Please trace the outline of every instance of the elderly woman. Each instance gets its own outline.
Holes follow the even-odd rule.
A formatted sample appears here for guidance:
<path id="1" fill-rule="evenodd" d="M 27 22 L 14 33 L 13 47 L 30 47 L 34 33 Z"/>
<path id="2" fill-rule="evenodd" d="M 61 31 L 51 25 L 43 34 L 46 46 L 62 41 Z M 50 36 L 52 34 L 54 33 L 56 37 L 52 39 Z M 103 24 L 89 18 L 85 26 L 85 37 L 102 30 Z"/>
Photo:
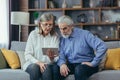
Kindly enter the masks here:
<path id="1" fill-rule="evenodd" d="M 50 13 L 44 13 L 40 18 L 39 22 L 38 26 L 39 24 L 38 28 L 32 31 L 29 36 L 28 39 L 25 51 L 25 56 L 26 62 L 23 67 L 23 68 L 26 72 L 30 74 L 30 80 L 38 80 L 42 78 L 42 80 L 52 80 L 52 75 L 51 70 L 52 72 L 51 68 L 52 69 L 51 65 L 48 63 L 50 63 L 52 62 L 50 61 L 54 59 L 54 55 L 48 54 L 52 52 L 50 51 L 46 51 L 48 52 L 47 55 L 43 55 L 42 48 L 48 47 L 57 48 L 58 48 L 59 40 L 56 33 L 55 34 L 54 27 L 54 16 Z"/>

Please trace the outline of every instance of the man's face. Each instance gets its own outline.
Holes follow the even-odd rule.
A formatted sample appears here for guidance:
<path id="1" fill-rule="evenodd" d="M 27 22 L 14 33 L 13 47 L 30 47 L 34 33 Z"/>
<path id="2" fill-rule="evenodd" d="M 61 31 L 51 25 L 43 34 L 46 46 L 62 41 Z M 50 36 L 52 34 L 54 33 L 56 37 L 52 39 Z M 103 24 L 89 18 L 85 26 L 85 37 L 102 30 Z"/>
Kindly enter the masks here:
<path id="1" fill-rule="evenodd" d="M 58 25 L 61 33 L 64 38 L 65 38 L 69 37 L 72 32 L 72 28 L 74 28 L 70 25 L 65 24 L 67 23 L 61 23 Z"/>

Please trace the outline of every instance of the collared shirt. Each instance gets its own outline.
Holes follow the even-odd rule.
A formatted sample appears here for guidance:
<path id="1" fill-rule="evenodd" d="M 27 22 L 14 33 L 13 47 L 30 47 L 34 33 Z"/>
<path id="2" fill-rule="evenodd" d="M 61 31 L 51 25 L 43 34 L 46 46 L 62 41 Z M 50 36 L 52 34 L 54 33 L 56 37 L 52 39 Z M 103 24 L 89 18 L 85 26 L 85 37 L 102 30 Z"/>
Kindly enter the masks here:
<path id="1" fill-rule="evenodd" d="M 78 63 L 87 62 L 91 62 L 91 63 L 93 67 L 98 65 L 105 53 L 107 49 L 105 44 L 102 40 L 95 36 L 93 34 L 86 30 L 83 30 L 79 28 L 73 28 L 72 34 L 68 37 L 70 38 L 65 38 L 61 37 L 60 40 L 60 52 L 59 50 L 60 56 L 58 61 L 58 65 L 60 66 L 65 63 L 66 63 L 66 59 L 69 63 Z"/>
<path id="2" fill-rule="evenodd" d="M 52 35 L 52 37 L 49 33 L 48 35 L 44 37 L 42 34 L 39 34 L 39 29 L 37 28 L 31 32 L 28 38 L 25 51 L 25 56 L 26 62 L 23 67 L 24 71 L 26 69 L 29 64 L 38 62 L 38 61 L 42 62 L 49 63 L 51 62 L 48 56 L 44 55 L 43 56 L 42 48 L 50 48 L 48 47 L 52 48 L 50 47 L 54 48 L 58 48 L 59 46 L 59 39 L 57 35 Z"/>

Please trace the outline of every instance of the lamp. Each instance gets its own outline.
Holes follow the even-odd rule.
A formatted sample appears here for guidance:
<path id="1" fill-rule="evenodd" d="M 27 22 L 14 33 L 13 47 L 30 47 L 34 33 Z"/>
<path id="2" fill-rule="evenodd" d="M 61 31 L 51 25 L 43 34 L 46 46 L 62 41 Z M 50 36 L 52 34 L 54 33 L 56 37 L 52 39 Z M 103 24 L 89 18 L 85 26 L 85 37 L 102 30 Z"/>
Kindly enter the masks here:
<path id="1" fill-rule="evenodd" d="M 15 12 L 11 12 L 11 24 L 14 25 L 19 25 L 19 42 L 21 39 L 21 25 L 28 25 L 29 23 L 29 13 L 27 12 L 21 12 L 15 11 L 17 12 L 13 11 Z"/>

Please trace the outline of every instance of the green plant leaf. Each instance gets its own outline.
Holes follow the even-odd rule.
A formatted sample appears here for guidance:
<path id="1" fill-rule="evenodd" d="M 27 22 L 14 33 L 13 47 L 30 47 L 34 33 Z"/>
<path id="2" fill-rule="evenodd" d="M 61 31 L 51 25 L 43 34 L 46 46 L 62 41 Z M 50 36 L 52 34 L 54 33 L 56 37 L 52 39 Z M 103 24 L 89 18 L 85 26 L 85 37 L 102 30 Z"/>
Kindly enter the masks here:
<path id="1" fill-rule="evenodd" d="M 39 13 L 38 12 L 34 12 L 33 15 L 35 19 L 37 19 L 39 15 Z"/>

